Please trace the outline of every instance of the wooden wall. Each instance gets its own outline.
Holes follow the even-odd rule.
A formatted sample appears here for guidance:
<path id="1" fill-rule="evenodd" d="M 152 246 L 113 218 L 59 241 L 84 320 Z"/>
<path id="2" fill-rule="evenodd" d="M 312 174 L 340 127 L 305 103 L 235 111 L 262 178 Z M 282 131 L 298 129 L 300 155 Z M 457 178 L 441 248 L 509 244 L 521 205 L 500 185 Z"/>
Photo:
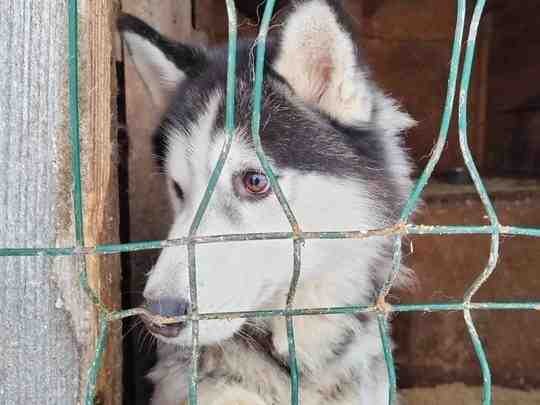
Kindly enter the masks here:
<path id="1" fill-rule="evenodd" d="M 71 162 L 68 126 L 68 62 L 67 1 L 37 0 L 31 2 L 9 1 L 3 3 L 0 18 L 1 59 L 0 126 L 0 247 L 74 247 Z M 0 323 L 4 332 L 0 352 L 0 402 L 14 404 L 44 403 L 73 405 L 82 403 L 88 369 L 93 358 L 98 330 L 97 312 L 79 285 L 82 258 L 30 257 L 1 258 L 0 297 Z M 90 246 L 100 243 L 116 242 L 118 233 L 118 209 L 115 155 L 115 79 L 112 55 L 113 22 L 115 2 L 104 0 L 80 0 L 80 98 L 82 163 L 86 243 Z M 120 292 L 120 271 L 118 257 L 90 258 L 86 261 L 90 283 L 106 304 L 113 308 L 119 308 Z M 98 397 L 102 404 L 121 404 L 121 346 L 120 325 L 113 325 L 105 362 L 105 371 L 99 380 Z"/>
<path id="2" fill-rule="evenodd" d="M 489 96 L 487 109 L 489 114 L 486 165 L 489 172 L 540 177 L 540 31 L 538 21 L 540 13 L 540 2 L 533 0 L 524 0 L 517 2 L 509 2 L 502 0 L 493 0 L 492 4 L 494 29 L 490 52 L 490 79 L 488 88 Z"/>
<path id="3" fill-rule="evenodd" d="M 436 1 L 430 0 L 400 1 L 368 1 L 363 15 L 358 19 L 362 45 L 375 78 L 383 88 L 401 102 L 407 111 L 419 122 L 406 136 L 406 144 L 410 149 L 416 167 L 420 169 L 425 166 L 438 136 L 446 94 L 450 58 L 456 20 L 456 2 L 452 0 Z M 478 43 L 475 72 L 471 83 L 469 113 L 469 144 L 478 163 L 482 166 L 485 137 L 485 114 L 487 74 L 487 61 L 486 48 L 489 38 L 485 19 Z M 454 119 L 445 151 L 436 169 L 436 175 L 464 166 L 458 144 L 457 126 Z M 457 102 L 454 111 L 457 118 Z"/>

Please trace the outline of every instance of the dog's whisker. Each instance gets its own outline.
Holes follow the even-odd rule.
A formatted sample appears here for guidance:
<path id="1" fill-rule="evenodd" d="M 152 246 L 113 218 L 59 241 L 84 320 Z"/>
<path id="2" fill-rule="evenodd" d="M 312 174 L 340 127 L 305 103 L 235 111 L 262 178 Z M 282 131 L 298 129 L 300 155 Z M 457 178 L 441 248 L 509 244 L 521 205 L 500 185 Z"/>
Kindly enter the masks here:
<path id="1" fill-rule="evenodd" d="M 138 319 L 136 321 L 132 322 L 132 324 L 128 330 L 123 334 L 121 339 L 123 340 L 133 331 L 137 329 L 140 329 L 143 324 L 142 320 Z"/>

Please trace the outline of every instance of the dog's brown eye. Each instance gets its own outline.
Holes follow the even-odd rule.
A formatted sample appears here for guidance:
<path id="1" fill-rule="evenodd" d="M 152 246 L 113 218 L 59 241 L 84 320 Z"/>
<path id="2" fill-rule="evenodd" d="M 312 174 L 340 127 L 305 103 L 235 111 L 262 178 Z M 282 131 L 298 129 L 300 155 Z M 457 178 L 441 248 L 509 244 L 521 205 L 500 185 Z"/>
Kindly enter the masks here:
<path id="1" fill-rule="evenodd" d="M 244 174 L 243 179 L 243 184 L 245 188 L 250 194 L 257 195 L 262 195 L 267 193 L 270 189 L 270 183 L 268 179 L 265 174 L 260 172 L 254 171 L 249 171 Z"/>

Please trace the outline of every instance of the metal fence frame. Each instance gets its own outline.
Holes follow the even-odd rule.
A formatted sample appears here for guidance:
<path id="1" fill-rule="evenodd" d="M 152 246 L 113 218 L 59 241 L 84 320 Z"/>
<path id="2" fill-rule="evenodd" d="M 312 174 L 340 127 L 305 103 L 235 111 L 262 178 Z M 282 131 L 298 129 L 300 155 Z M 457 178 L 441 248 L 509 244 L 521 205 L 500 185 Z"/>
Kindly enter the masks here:
<path id="1" fill-rule="evenodd" d="M 189 378 L 189 401 L 191 405 L 197 405 L 197 391 L 199 347 L 199 321 L 224 318 L 286 317 L 291 377 L 291 404 L 299 404 L 299 375 L 296 361 L 293 317 L 301 315 L 376 313 L 389 377 L 389 405 L 396 402 L 396 379 L 388 329 L 388 316 L 395 312 L 419 312 L 462 311 L 481 368 L 483 380 L 483 405 L 491 405 L 491 375 L 487 357 L 471 316 L 471 310 L 540 310 L 540 302 L 472 302 L 474 295 L 494 271 L 498 261 L 500 237 L 506 235 L 540 237 L 540 228 L 505 226 L 501 224 L 476 167 L 468 145 L 467 134 L 467 102 L 477 34 L 486 0 L 477 0 L 470 24 L 461 78 L 458 102 L 459 142 L 466 165 L 489 218 L 490 225 L 468 226 L 446 226 L 418 225 L 410 223 L 410 218 L 433 171 L 440 158 L 447 140 L 457 88 L 462 46 L 465 30 L 466 0 L 457 0 L 457 17 L 446 100 L 439 136 L 431 157 L 404 208 L 398 223 L 389 228 L 366 231 L 340 232 L 303 232 L 282 191 L 263 150 L 260 138 L 260 117 L 266 40 L 276 0 L 267 0 L 257 41 L 256 72 L 253 97 L 252 133 L 257 155 L 291 226 L 290 232 L 197 236 L 197 231 L 231 148 L 235 126 L 235 116 L 237 22 L 234 0 L 226 0 L 229 22 L 229 44 L 226 125 L 227 138 L 187 237 L 172 240 L 86 246 L 83 231 L 83 202 L 79 129 L 79 83 L 78 0 L 69 0 L 69 87 L 70 133 L 72 161 L 75 243 L 73 247 L 57 248 L 0 248 L 0 256 L 76 256 L 81 265 L 80 282 L 99 311 L 100 327 L 95 356 L 88 374 L 85 405 L 93 405 L 96 393 L 96 383 L 106 345 L 110 322 L 116 321 L 146 312 L 141 308 L 113 312 L 101 302 L 99 296 L 89 287 L 85 264 L 85 256 L 112 254 L 184 245 L 188 251 L 191 309 L 189 315 L 173 318 L 153 317 L 159 323 L 190 321 L 193 334 L 191 372 Z M 286 308 L 273 310 L 220 313 L 200 313 L 197 306 L 196 271 L 196 245 L 201 244 L 270 239 L 291 239 L 293 246 L 293 270 Z M 309 239 L 363 239 L 373 236 L 394 236 L 393 272 L 383 286 L 376 301 L 371 305 L 309 309 L 292 308 L 301 268 L 302 242 Z M 386 298 L 400 269 L 402 237 L 409 234 L 425 235 L 491 234 L 491 245 L 489 259 L 483 271 L 467 290 L 461 302 L 426 303 L 407 305 L 389 305 Z"/>

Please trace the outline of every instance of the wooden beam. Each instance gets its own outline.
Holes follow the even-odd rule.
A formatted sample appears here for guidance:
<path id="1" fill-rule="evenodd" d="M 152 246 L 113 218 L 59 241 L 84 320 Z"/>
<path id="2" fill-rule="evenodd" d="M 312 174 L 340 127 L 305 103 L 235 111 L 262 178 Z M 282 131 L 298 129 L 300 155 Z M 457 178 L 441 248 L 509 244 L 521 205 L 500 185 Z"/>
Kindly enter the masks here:
<path id="1" fill-rule="evenodd" d="M 34 2 L 10 2 L 0 15 L 0 40 L 2 44 L 0 55 L 0 135 L 0 247 L 55 246 L 59 229 L 67 230 L 70 224 L 70 184 L 63 182 L 69 167 L 66 126 L 67 64 L 67 10 L 64 2 Z M 15 404 L 44 403 L 75 404 L 79 397 L 80 367 L 76 329 L 80 324 L 78 315 L 74 319 L 66 306 L 66 292 L 71 292 L 73 296 L 80 297 L 78 289 L 68 287 L 70 274 L 77 274 L 71 260 L 64 260 L 71 273 L 55 276 L 55 263 L 45 257 L 28 258 L 2 257 L 0 261 L 2 272 L 0 279 L 0 324 L 3 330 L 0 357 L 2 366 L 1 397 L 3 402 Z M 70 317 L 75 328 L 70 329 Z M 64 205 L 57 204 L 64 199 Z"/>
<path id="2" fill-rule="evenodd" d="M 0 16 L 0 39 L 4 46 L 0 56 L 1 89 L 0 94 L 0 200 L 0 247 L 74 247 L 71 158 L 68 124 L 68 1 L 36 0 L 31 2 L 12 2 Z M 0 258 L 2 273 L 0 280 L 0 325 L 10 336 L 1 343 L 0 362 L 10 370 L 2 375 L 0 396 L 4 402 L 18 404 L 43 403 L 69 405 L 82 403 L 88 368 L 93 357 L 97 332 L 97 312 L 79 284 L 81 257 L 50 258 L 40 256 Z M 114 116 L 114 73 L 111 63 L 111 27 L 115 4 L 108 0 L 79 0 L 81 67 L 80 100 L 86 243 L 115 242 L 117 233 L 117 218 Z M 111 257 L 104 259 L 89 259 L 87 263 L 90 281 L 108 305 L 116 309 L 120 295 L 118 284 L 120 274 L 117 259 Z M 119 378 L 121 370 L 118 327 L 113 326 L 99 396 L 101 403 L 121 404 Z"/>
<path id="3" fill-rule="evenodd" d="M 80 9 L 83 13 L 80 19 L 80 65 L 81 83 L 80 87 L 81 107 L 81 134 L 84 177 L 85 241 L 88 246 L 107 243 L 117 243 L 119 227 L 118 196 L 117 139 L 116 116 L 116 69 L 113 56 L 114 52 L 115 20 L 120 7 L 117 0 L 80 0 Z M 108 343 L 100 376 L 98 382 L 96 402 L 102 404 L 120 405 L 122 401 L 122 330 L 121 321 L 110 325 Z M 119 255 L 87 256 L 86 265 L 90 284 L 107 307 L 115 310 L 121 308 L 121 272 Z M 85 354 L 83 361 L 83 376 L 86 376 L 86 369 L 94 357 L 93 351 L 99 328 L 97 313 L 93 310 L 91 334 L 92 338 L 91 346 L 92 350 Z"/>

